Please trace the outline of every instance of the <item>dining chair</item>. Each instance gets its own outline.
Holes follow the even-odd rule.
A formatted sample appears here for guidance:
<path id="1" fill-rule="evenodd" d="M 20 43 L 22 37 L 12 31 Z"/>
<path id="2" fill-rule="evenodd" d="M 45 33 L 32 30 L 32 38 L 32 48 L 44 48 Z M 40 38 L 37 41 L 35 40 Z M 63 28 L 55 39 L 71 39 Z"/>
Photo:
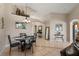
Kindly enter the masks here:
<path id="1" fill-rule="evenodd" d="M 27 34 L 25 33 L 20 33 L 20 37 L 27 37 Z"/>
<path id="2" fill-rule="evenodd" d="M 18 42 L 12 42 L 11 39 L 10 35 L 8 35 L 9 45 L 10 43 L 10 48 L 9 55 L 11 55 L 11 49 L 14 47 L 18 47 L 19 50 L 20 43 Z"/>
<path id="3" fill-rule="evenodd" d="M 30 40 L 27 40 L 26 44 L 25 42 L 25 57 L 26 55 L 26 50 L 28 49 L 29 50 L 30 48 L 32 54 L 33 52 L 33 45 L 31 41 Z"/>
<path id="4" fill-rule="evenodd" d="M 31 36 L 31 41 L 33 44 L 34 42 L 36 47 L 36 45 L 37 34 L 35 32 L 33 36 Z"/>

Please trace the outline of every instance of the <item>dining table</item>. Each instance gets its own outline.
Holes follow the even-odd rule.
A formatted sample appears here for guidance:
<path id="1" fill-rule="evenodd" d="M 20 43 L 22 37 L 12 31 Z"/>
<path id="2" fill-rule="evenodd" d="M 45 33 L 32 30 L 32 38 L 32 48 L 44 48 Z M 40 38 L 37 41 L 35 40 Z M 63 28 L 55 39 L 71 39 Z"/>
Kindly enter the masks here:
<path id="1" fill-rule="evenodd" d="M 27 41 L 31 40 L 30 37 L 32 36 L 23 37 L 25 36 L 20 37 L 22 36 L 16 36 L 18 37 L 14 37 L 16 41 L 20 41 L 21 45 L 21 51 L 24 51 L 25 49 L 25 43 L 30 43 Z"/>

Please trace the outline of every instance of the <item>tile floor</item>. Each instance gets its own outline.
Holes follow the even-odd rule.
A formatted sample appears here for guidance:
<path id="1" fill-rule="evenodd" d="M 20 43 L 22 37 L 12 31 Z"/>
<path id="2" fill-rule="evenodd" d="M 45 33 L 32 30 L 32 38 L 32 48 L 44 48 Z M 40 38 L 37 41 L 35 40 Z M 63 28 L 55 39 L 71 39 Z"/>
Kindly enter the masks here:
<path id="1" fill-rule="evenodd" d="M 25 51 L 27 52 L 26 55 L 29 56 L 60 56 L 60 50 L 61 50 L 67 46 L 69 44 L 67 43 L 66 43 L 55 41 L 50 42 L 49 40 L 46 40 L 42 38 L 43 39 L 37 39 L 36 43 L 36 47 L 34 44 L 33 49 L 34 53 L 32 54 L 30 50 Z M 11 56 L 24 56 L 25 55 L 23 51 L 22 53 L 19 49 L 19 52 L 17 48 L 13 48 L 11 54 Z M 8 47 L 0 54 L 3 56 L 9 56 L 9 47 Z"/>

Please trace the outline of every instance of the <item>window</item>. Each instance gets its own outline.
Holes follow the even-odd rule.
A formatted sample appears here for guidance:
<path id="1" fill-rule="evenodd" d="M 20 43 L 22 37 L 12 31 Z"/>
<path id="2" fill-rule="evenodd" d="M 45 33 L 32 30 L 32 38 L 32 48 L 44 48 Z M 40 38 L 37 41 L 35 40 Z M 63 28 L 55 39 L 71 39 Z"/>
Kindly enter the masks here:
<path id="1" fill-rule="evenodd" d="M 26 29 L 26 23 L 22 22 L 16 22 L 16 29 Z"/>

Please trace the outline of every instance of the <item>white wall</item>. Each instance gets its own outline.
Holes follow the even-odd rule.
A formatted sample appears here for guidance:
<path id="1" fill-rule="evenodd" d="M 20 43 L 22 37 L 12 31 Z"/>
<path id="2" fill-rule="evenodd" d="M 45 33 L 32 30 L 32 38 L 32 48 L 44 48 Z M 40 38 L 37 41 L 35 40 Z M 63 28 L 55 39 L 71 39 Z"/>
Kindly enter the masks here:
<path id="1" fill-rule="evenodd" d="M 63 26 L 63 31 L 61 31 L 61 34 L 65 35 L 64 36 L 64 38 L 63 36 L 65 43 L 67 39 L 66 34 L 66 23 L 63 21 L 59 20 L 55 20 L 51 22 L 50 25 L 50 32 L 51 30 L 50 34 L 50 38 L 51 40 L 55 40 L 55 38 L 54 34 L 56 34 L 55 27 L 56 24 L 62 24 Z M 62 39 L 57 39 L 60 40 Z"/>
<path id="2" fill-rule="evenodd" d="M 79 20 L 79 5 L 77 5 L 76 8 L 75 7 L 71 13 L 70 12 L 69 18 L 70 20 L 77 19 L 78 18 Z"/>
<path id="3" fill-rule="evenodd" d="M 55 34 L 56 34 L 55 29 L 55 25 L 58 24 L 62 24 L 63 26 L 63 31 L 60 33 L 64 35 L 64 42 L 68 41 L 67 40 L 67 32 L 66 31 L 67 27 L 66 24 L 67 26 L 65 19 L 66 21 L 66 19 L 65 15 L 59 14 L 61 15 L 57 15 L 57 18 L 55 14 L 55 17 L 51 17 L 53 18 L 49 21 L 50 31 L 50 41 L 56 40 L 55 39 L 54 33 Z M 57 39 L 60 40 L 62 39 Z"/>
<path id="4" fill-rule="evenodd" d="M 77 5 L 76 8 L 74 8 L 72 12 L 69 14 L 68 19 L 69 24 L 70 28 L 71 29 L 68 29 L 69 36 L 70 38 L 70 42 L 73 42 L 73 33 L 72 35 L 73 31 L 72 27 L 73 21 L 79 20 L 79 5 Z M 69 34 L 69 32 L 70 32 L 70 33 Z"/>
<path id="5" fill-rule="evenodd" d="M 2 18 L 2 16 L 5 20 L 4 16 L 5 18 L 4 11 L 4 4 L 0 4 L 0 51 L 4 48 L 5 42 L 5 36 L 4 38 L 5 34 L 5 29 L 3 29 L 1 28 L 2 24 L 2 20 L 1 22 Z"/>
<path id="6" fill-rule="evenodd" d="M 24 22 L 25 18 L 20 16 L 10 14 L 8 17 L 8 20 L 6 20 L 10 22 L 7 22 L 7 28 L 6 29 L 7 33 L 13 35 L 11 36 L 15 36 L 19 34 L 19 33 L 24 32 L 28 34 L 28 35 L 32 33 L 32 27 L 31 23 L 29 23 L 27 24 L 26 22 L 26 29 L 16 29 L 15 23 L 18 22 Z M 16 34 L 16 35 L 15 35 L 15 34 Z"/>

